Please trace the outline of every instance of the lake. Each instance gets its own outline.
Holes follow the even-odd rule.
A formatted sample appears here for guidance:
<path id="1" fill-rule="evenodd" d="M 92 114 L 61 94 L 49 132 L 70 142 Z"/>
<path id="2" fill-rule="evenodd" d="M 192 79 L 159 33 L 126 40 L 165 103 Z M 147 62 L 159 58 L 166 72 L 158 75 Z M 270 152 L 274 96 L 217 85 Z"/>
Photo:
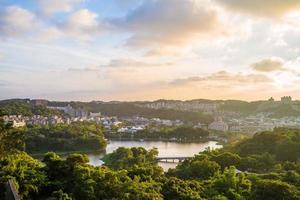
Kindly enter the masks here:
<path id="1" fill-rule="evenodd" d="M 155 141 L 109 141 L 109 144 L 108 144 L 105 152 L 110 153 L 120 147 L 124 147 L 128 148 L 135 147 L 142 147 L 148 150 L 154 147 L 158 149 L 159 153 L 158 157 L 189 157 L 203 151 L 207 148 L 215 149 L 222 148 L 222 145 L 218 145 L 216 141 L 210 141 L 202 143 L 179 143 L 175 142 Z M 90 160 L 90 164 L 96 166 L 103 164 L 100 157 L 103 157 L 103 154 L 99 154 L 89 153 L 88 156 Z M 176 167 L 177 163 L 158 163 L 165 170 Z"/>

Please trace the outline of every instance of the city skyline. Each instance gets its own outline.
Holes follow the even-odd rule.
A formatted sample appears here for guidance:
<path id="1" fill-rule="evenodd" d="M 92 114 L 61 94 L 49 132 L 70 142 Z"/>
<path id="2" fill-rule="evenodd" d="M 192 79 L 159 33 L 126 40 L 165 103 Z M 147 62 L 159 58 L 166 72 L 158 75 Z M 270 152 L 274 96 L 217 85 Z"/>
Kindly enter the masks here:
<path id="1" fill-rule="evenodd" d="M 277 99 L 283 96 L 291 96 L 295 99 L 300 99 L 300 71 L 299 40 L 300 28 L 300 1 L 294 0 L 283 1 L 279 0 L 246 0 L 242 1 L 234 0 L 116 0 L 109 1 L 73 0 L 33 0 L 29 1 L 15 0 L 2 0 L 0 4 L 0 99 L 19 98 L 30 98 L 56 100 L 78 100 L 82 101 L 101 100 L 107 101 L 114 100 L 126 101 L 168 99 L 186 100 L 191 99 L 237 99 L 250 101 L 257 100 L 264 100 L 272 96 Z"/>

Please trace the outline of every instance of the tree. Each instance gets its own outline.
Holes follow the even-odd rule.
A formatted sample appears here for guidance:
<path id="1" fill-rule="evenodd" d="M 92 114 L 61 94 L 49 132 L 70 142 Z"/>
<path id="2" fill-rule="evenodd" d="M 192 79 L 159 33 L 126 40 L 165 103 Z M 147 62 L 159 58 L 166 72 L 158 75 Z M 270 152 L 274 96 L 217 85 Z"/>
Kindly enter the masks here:
<path id="1" fill-rule="evenodd" d="M 146 165 L 150 166 L 157 165 L 157 162 L 156 157 L 158 153 L 157 149 L 152 149 L 148 151 L 141 147 L 134 147 L 129 149 L 129 148 L 120 147 L 112 153 L 111 154 L 107 154 L 103 159 L 105 163 L 105 165 L 110 167 L 114 169 L 127 169 L 131 168 L 136 165 L 142 165 L 146 166 Z"/>
<path id="2" fill-rule="evenodd" d="M 0 121 L 0 157 L 8 154 L 11 153 L 19 151 L 23 151 L 25 148 L 24 138 L 24 134 L 23 131 L 17 129 L 13 129 L 11 125 L 9 124 L 5 124 L 3 120 L 1 118 Z"/>
<path id="3" fill-rule="evenodd" d="M 29 199 L 30 195 L 31 196 L 37 195 L 40 191 L 41 187 L 45 184 L 46 177 L 41 171 L 42 165 L 39 161 L 34 159 L 28 155 L 25 152 L 10 154 L 0 159 L 0 182 L 2 186 L 10 179 L 14 179 L 16 183 L 19 190 L 20 195 L 25 199 Z"/>
<path id="4" fill-rule="evenodd" d="M 220 165 L 222 170 L 223 170 L 227 167 L 234 166 L 238 166 L 240 162 L 241 158 L 236 154 L 234 154 L 230 152 L 224 152 L 212 157 L 211 160 L 215 161 L 216 162 Z"/>
<path id="5" fill-rule="evenodd" d="M 299 200 L 300 198 L 300 194 L 296 187 L 287 183 L 283 182 L 279 180 L 260 180 L 254 184 L 254 190 L 252 196 L 253 199 L 260 200 L 287 200 L 285 199 L 292 200 Z"/>
<path id="6" fill-rule="evenodd" d="M 54 191 L 51 196 L 52 197 L 47 198 L 47 200 L 72 200 L 71 196 L 70 198 L 69 195 L 66 193 L 65 193 L 61 190 L 57 191 Z"/>
<path id="7" fill-rule="evenodd" d="M 238 174 L 236 173 L 236 169 L 233 167 L 229 167 L 231 168 L 226 168 L 223 174 L 219 174 L 215 177 L 212 180 L 211 188 L 213 192 L 211 193 L 214 194 L 218 194 L 215 196 L 221 195 L 226 197 L 229 199 L 245 199 L 250 196 L 251 190 L 251 184 L 250 180 L 246 179 L 244 174 Z"/>
<path id="8" fill-rule="evenodd" d="M 173 177 L 167 179 L 162 188 L 162 193 L 164 197 L 165 200 L 199 200 L 204 199 L 200 196 L 203 195 L 203 189 L 199 183 L 200 182 L 194 181 L 184 181 L 180 179 Z"/>
<path id="9" fill-rule="evenodd" d="M 171 170 L 170 173 L 181 178 L 188 179 L 208 179 L 218 173 L 220 169 L 220 166 L 214 161 L 210 161 L 207 155 L 199 155 L 201 156 L 195 157 L 191 160 L 186 160 L 177 166 L 175 170 Z"/>

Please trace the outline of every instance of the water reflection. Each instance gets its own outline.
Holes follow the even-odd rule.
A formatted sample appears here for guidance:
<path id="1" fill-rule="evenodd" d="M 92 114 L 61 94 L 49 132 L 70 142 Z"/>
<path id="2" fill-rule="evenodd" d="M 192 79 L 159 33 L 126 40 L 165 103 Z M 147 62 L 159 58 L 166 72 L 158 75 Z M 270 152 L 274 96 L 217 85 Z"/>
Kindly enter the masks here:
<path id="1" fill-rule="evenodd" d="M 219 145 L 215 141 L 211 141 L 203 143 L 180 143 L 174 142 L 152 141 L 110 141 L 106 149 L 107 153 L 110 153 L 120 147 L 124 147 L 128 148 L 135 147 L 142 147 L 148 150 L 152 148 L 157 148 L 159 152 L 158 156 L 165 157 L 174 157 L 178 156 L 179 157 L 192 156 L 198 153 L 203 151 L 207 148 L 215 149 L 223 147 Z M 103 154 L 87 154 L 90 160 L 90 164 L 96 166 L 102 165 L 101 157 L 103 157 Z M 165 170 L 176 167 L 177 163 L 158 163 Z"/>

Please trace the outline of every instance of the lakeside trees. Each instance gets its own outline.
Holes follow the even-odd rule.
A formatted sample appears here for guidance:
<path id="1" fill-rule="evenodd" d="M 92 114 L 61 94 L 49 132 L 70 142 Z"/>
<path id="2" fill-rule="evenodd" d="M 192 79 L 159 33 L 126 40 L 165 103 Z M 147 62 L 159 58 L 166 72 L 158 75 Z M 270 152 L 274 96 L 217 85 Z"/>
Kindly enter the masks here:
<path id="1" fill-rule="evenodd" d="M 2 119 L 0 122 L 0 157 L 4 152 L 8 153 L 16 151 L 16 150 L 25 151 L 32 154 L 41 154 L 45 153 L 49 151 L 61 152 L 80 151 L 105 151 L 106 145 L 107 143 L 104 137 L 103 133 L 102 126 L 98 125 L 94 123 L 84 122 L 75 122 L 68 125 L 66 124 L 60 124 L 48 126 L 34 126 L 22 128 L 12 128 L 9 124 L 5 124 Z"/>
<path id="2" fill-rule="evenodd" d="M 275 128 L 274 131 L 267 131 L 255 134 L 252 138 L 241 141 L 233 147 L 233 150 L 239 154 L 244 156 L 259 155 L 264 154 L 264 153 L 273 155 L 275 159 L 282 161 L 288 161 L 297 162 L 300 157 L 300 129 L 282 128 Z"/>
<path id="3" fill-rule="evenodd" d="M 20 193 L 24 200 L 56 200 L 61 199 L 68 200 L 97 199 L 110 200 L 115 199 L 130 200 L 134 199 L 141 200 L 200 200 L 204 199 L 221 200 L 300 200 L 300 162 L 289 158 L 285 159 L 278 155 L 278 150 L 271 146 L 276 144 L 279 148 L 283 148 L 292 139 L 294 143 L 288 152 L 297 152 L 300 142 L 298 138 L 300 131 L 295 129 L 277 129 L 273 132 L 261 133 L 251 138 L 229 147 L 213 151 L 207 150 L 179 164 L 176 168 L 164 173 L 161 167 L 157 165 L 156 157 L 158 153 L 156 149 L 148 150 L 141 148 L 120 148 L 105 157 L 106 162 L 104 166 L 96 167 L 89 165 L 87 156 L 79 154 L 71 154 L 65 159 L 52 152 L 45 154 L 42 161 L 34 159 L 24 152 L 17 146 L 12 146 L 12 149 L 2 148 L 3 152 L 0 156 L 0 200 L 4 197 L 4 185 L 7 180 L 14 180 Z M 95 127 L 84 126 L 80 128 L 80 123 L 69 129 L 79 130 L 88 135 Z M 0 143 L 13 144 L 14 138 L 1 138 Z M 10 128 L 2 125 L 0 130 L 1 136 L 9 132 Z M 253 151 L 256 143 L 260 151 Z M 276 138 L 270 141 L 270 134 Z M 54 133 L 60 135 L 60 131 Z"/>
<path id="4" fill-rule="evenodd" d="M 124 138 L 139 139 L 160 140 L 166 140 L 175 139 L 179 141 L 198 141 L 203 140 L 209 136 L 209 131 L 199 128 L 194 128 L 191 126 L 187 126 L 169 127 L 165 126 L 157 127 L 152 127 L 150 126 L 143 130 L 139 131 L 135 133 L 105 133 L 105 136 L 109 138 Z"/>
<path id="5" fill-rule="evenodd" d="M 8 155 L 0 159 L 0 185 L 9 179 L 13 178 L 17 184 L 21 195 L 25 199 L 48 199 L 71 199 L 78 200 L 85 199 L 89 200 L 104 199 L 119 199 L 130 200 L 135 199 L 146 200 L 161 199 L 172 200 L 200 200 L 204 199 L 261 200 L 298 200 L 300 197 L 300 177 L 299 172 L 282 170 L 272 171 L 263 174 L 238 172 L 234 166 L 226 167 L 222 170 L 219 164 L 221 162 L 210 161 L 214 157 L 211 153 L 218 154 L 218 152 L 207 152 L 203 155 L 198 155 L 191 159 L 182 163 L 175 169 L 164 174 L 156 162 L 143 162 L 143 159 L 134 160 L 126 159 L 130 153 L 123 157 L 125 151 L 129 152 L 138 150 L 137 156 L 141 158 L 153 153 L 140 148 L 136 149 L 124 149 L 118 150 L 107 156 L 115 158 L 113 160 L 118 163 L 123 163 L 124 169 L 110 164 L 100 167 L 94 167 L 88 164 L 88 160 L 86 156 L 78 154 L 69 155 L 66 159 L 62 159 L 56 153 L 46 153 L 42 163 L 21 152 Z M 200 173 L 191 169 L 205 170 Z M 0 190 L 0 194 L 3 198 L 3 190 Z M 206 175 L 207 172 L 214 172 Z M 181 176 L 186 173 L 184 177 Z"/>
<path id="6" fill-rule="evenodd" d="M 94 123 L 86 122 L 74 122 L 68 125 L 66 124 L 60 124 L 48 126 L 35 126 L 24 129 L 25 141 L 26 147 L 26 151 L 30 153 L 41 153 L 49 151 L 63 152 L 66 151 L 104 151 L 106 146 L 106 142 L 104 138 L 103 131 L 101 126 Z"/>

